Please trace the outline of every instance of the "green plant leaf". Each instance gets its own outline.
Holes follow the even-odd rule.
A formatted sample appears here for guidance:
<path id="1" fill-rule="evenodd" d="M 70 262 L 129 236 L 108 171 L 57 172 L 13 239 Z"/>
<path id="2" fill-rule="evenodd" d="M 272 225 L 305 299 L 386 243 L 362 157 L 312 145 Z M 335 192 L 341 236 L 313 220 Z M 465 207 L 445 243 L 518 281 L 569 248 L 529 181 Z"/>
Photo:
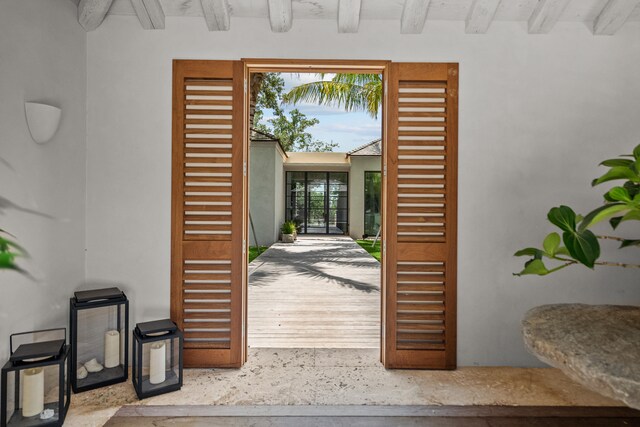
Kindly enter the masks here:
<path id="1" fill-rule="evenodd" d="M 600 165 L 610 167 L 614 167 L 618 166 L 629 167 L 632 163 L 633 165 L 633 160 L 629 159 L 625 159 L 618 158 L 614 159 L 609 159 L 604 161 L 600 163 Z"/>
<path id="2" fill-rule="evenodd" d="M 592 181 L 592 187 L 602 183 L 614 180 L 624 179 L 629 180 L 636 182 L 640 181 L 640 177 L 635 173 L 628 167 L 617 166 L 610 169 L 610 170 L 600 177 Z"/>
<path id="3" fill-rule="evenodd" d="M 594 225 L 610 217 L 615 214 L 630 209 L 627 205 L 620 203 L 616 203 L 614 204 L 608 204 L 600 207 L 587 214 L 578 228 L 580 232 L 590 226 Z"/>
<path id="4" fill-rule="evenodd" d="M 0 252 L 0 269 L 12 269 L 16 268 L 14 263 L 15 257 L 13 253 L 9 252 Z"/>
<path id="5" fill-rule="evenodd" d="M 556 253 L 559 246 L 561 242 L 561 238 L 558 233 L 553 232 L 546 236 L 543 242 L 543 247 L 546 253 L 553 257 Z"/>
<path id="6" fill-rule="evenodd" d="M 619 187 L 614 187 L 610 190 L 609 190 L 608 194 L 611 198 L 612 199 L 616 201 L 629 202 L 632 200 L 627 189 L 626 188 L 617 186 Z"/>
<path id="7" fill-rule="evenodd" d="M 640 159 L 640 144 L 639 144 L 634 148 L 633 152 L 633 156 L 636 160 Z"/>
<path id="8" fill-rule="evenodd" d="M 640 221 L 640 210 L 632 210 L 624 215 L 621 220 L 620 222 L 628 221 L 631 220 L 635 220 Z"/>
<path id="9" fill-rule="evenodd" d="M 514 274 L 518 276 L 527 275 L 538 275 L 542 276 L 548 274 L 549 271 L 544 264 L 540 259 L 533 259 L 526 263 L 524 269 L 520 273 Z"/>
<path id="10" fill-rule="evenodd" d="M 576 214 L 570 207 L 562 205 L 563 206 L 552 208 L 549 212 L 547 216 L 549 221 L 564 231 L 575 231 L 576 225 Z"/>
<path id="11" fill-rule="evenodd" d="M 617 216 L 619 217 L 614 217 L 609 220 L 609 222 L 612 228 L 615 230 L 619 224 L 622 219 L 622 216 Z"/>
<path id="12" fill-rule="evenodd" d="M 0 252 L 7 252 L 12 248 L 20 253 L 16 254 L 17 255 L 25 256 L 27 255 L 27 251 L 22 247 L 18 244 L 8 239 L 7 239 L 0 237 Z"/>
<path id="13" fill-rule="evenodd" d="M 635 209 L 630 211 L 625 214 L 626 215 L 615 217 L 610 219 L 610 224 L 614 230 L 619 226 L 621 222 L 632 220 L 640 220 L 640 209 Z"/>
<path id="14" fill-rule="evenodd" d="M 565 246 L 560 246 L 556 251 L 556 256 L 559 255 L 563 255 L 570 256 L 570 254 L 568 250 Z"/>
<path id="15" fill-rule="evenodd" d="M 535 248 L 529 247 L 531 248 L 526 248 L 518 251 L 513 255 L 516 256 L 531 256 L 537 259 L 543 258 L 542 257 L 544 253 L 542 250 Z"/>
<path id="16" fill-rule="evenodd" d="M 634 198 L 638 195 L 640 194 L 640 184 L 628 181 L 623 185 L 625 189 L 626 188 L 630 196 L 630 197 Z"/>
<path id="17" fill-rule="evenodd" d="M 572 257 L 589 268 L 593 268 L 595 262 L 600 255 L 600 246 L 597 237 L 589 230 L 583 230 L 578 232 L 574 231 L 565 231 L 563 234 L 563 241 L 569 252 L 571 257 Z"/>
<path id="18" fill-rule="evenodd" d="M 625 239 L 620 246 L 620 249 L 627 247 L 634 246 L 640 246 L 640 240 L 629 239 Z"/>

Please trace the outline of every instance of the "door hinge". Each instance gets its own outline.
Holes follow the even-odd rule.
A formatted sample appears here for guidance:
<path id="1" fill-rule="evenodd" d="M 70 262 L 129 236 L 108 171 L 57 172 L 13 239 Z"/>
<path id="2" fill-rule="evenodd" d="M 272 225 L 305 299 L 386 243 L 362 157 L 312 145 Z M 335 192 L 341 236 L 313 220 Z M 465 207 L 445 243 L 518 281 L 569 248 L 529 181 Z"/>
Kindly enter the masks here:
<path id="1" fill-rule="evenodd" d="M 387 176 L 387 165 L 385 164 L 383 168 L 383 176 Z"/>
<path id="2" fill-rule="evenodd" d="M 246 159 L 243 163 L 243 175 L 246 176 L 247 176 L 247 164 Z"/>
<path id="3" fill-rule="evenodd" d="M 386 256 L 386 238 L 383 242 L 382 247 L 382 252 L 383 256 Z"/>
<path id="4" fill-rule="evenodd" d="M 243 240 L 242 247 L 242 254 L 245 255 L 246 253 L 246 240 Z"/>
<path id="5" fill-rule="evenodd" d="M 246 96 L 248 88 L 248 83 L 246 77 L 244 80 L 244 92 Z"/>

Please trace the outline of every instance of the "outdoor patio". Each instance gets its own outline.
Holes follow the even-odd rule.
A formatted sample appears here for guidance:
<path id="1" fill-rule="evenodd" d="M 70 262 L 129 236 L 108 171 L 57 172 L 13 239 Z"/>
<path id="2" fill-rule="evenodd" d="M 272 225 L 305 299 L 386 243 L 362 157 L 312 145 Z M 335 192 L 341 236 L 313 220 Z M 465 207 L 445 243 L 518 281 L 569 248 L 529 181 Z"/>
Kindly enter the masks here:
<path id="1" fill-rule="evenodd" d="M 320 348 L 378 348 L 380 333 L 380 264 L 349 237 L 335 236 L 300 236 L 294 244 L 276 243 L 249 265 L 248 341 L 249 347 Z"/>

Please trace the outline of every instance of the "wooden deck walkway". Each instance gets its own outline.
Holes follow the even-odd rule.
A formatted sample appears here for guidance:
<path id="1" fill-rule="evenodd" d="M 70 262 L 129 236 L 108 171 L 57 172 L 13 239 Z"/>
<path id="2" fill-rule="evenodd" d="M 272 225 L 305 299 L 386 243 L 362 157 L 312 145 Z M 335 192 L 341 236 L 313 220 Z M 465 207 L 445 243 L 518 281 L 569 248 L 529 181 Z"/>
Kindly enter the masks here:
<path id="1" fill-rule="evenodd" d="M 248 343 L 250 347 L 311 348 L 378 348 L 380 332 L 380 264 L 350 238 L 339 236 L 326 237 L 301 237 L 293 244 L 277 243 L 250 264 L 248 315 Z"/>

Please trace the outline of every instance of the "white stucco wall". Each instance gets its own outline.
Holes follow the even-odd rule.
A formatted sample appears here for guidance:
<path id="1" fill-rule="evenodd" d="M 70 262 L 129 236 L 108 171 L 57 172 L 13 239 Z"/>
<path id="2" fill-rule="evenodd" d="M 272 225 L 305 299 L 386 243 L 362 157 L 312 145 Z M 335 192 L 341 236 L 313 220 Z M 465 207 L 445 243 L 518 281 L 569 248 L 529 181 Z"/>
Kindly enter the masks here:
<path id="1" fill-rule="evenodd" d="M 69 298 L 84 279 L 85 268 L 84 261 L 85 236 L 86 40 L 85 32 L 77 22 L 77 8 L 68 0 L 9 0 L 0 2 L 0 157 L 10 164 L 12 169 L 0 160 L 0 196 L 24 207 L 53 215 L 56 221 L 10 209 L 5 210 L 0 199 L 0 228 L 10 231 L 31 254 L 31 259 L 25 266 L 36 279 L 32 280 L 12 271 L 0 270 L 0 363 L 8 359 L 10 333 L 68 326 Z M 24 101 L 44 102 L 62 108 L 60 127 L 53 139 L 41 146 L 31 140 L 25 117 Z"/>
<path id="2" fill-rule="evenodd" d="M 232 19 L 230 32 L 208 32 L 203 19 L 167 17 L 165 31 L 143 31 L 136 17 L 110 16 L 98 30 L 87 34 L 88 60 L 87 277 L 120 281 L 132 297 L 132 323 L 169 313 L 171 138 L 171 60 L 176 58 L 236 59 L 246 57 L 384 59 L 399 61 L 453 61 L 460 62 L 458 340 L 459 365 L 540 365 L 523 347 L 519 322 L 528 308 L 551 302 L 640 303 L 638 271 L 568 269 L 548 278 L 516 278 L 511 275 L 521 267 L 521 261 L 512 257 L 514 250 L 539 242 L 549 229 L 544 220 L 549 207 L 565 202 L 582 211 L 599 202 L 601 190 L 591 190 L 589 181 L 599 173 L 595 165 L 604 158 L 630 151 L 640 135 L 640 42 L 640 23 L 629 23 L 614 37 L 594 37 L 583 23 L 559 23 L 549 35 L 527 35 L 526 23 L 494 22 L 486 35 L 465 35 L 463 22 L 428 22 L 422 35 L 401 35 L 398 22 L 361 21 L 358 34 L 337 34 L 334 20 L 296 20 L 289 33 L 271 33 L 267 19 Z"/>
<path id="3" fill-rule="evenodd" d="M 285 158 L 283 154 L 281 154 L 280 150 L 276 150 L 275 161 L 275 181 L 274 198 L 275 202 L 274 211 L 274 242 L 278 240 L 280 235 L 280 227 L 285 220 L 285 199 L 286 195 L 285 190 L 285 181 L 286 177 L 283 166 Z"/>
<path id="4" fill-rule="evenodd" d="M 284 220 L 284 198 L 283 193 L 284 189 L 283 172 L 283 154 L 275 142 L 261 142 L 251 142 L 250 157 L 249 184 L 249 206 L 256 236 L 260 245 L 270 245 L 278 240 L 280 226 Z M 249 232 L 250 245 L 256 245 L 253 233 L 250 227 Z"/>
<path id="5" fill-rule="evenodd" d="M 361 239 L 364 233 L 364 192 L 365 184 L 364 182 L 365 172 L 372 171 L 381 171 L 381 156 L 351 156 L 351 167 L 349 177 L 349 223 L 350 221 L 349 232 L 350 236 L 355 239 Z"/>
<path id="6" fill-rule="evenodd" d="M 274 242 L 274 227 L 275 207 L 276 203 L 275 196 L 275 145 L 272 143 L 251 143 L 250 154 L 249 193 L 249 208 L 257 240 L 260 245 L 267 245 Z M 250 245 L 256 245 L 256 243 L 252 229 L 250 227 L 249 232 L 249 237 Z"/>

